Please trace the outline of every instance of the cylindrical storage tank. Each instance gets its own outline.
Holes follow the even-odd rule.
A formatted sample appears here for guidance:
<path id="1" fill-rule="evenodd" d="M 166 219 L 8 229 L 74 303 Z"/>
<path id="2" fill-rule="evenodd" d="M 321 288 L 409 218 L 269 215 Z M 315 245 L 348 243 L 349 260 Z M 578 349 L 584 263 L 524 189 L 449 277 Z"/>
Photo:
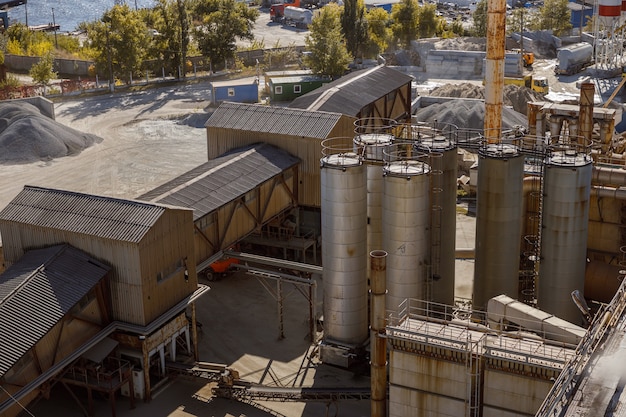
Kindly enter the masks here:
<path id="1" fill-rule="evenodd" d="M 592 169 L 592 161 L 590 156 L 567 150 L 555 152 L 548 157 L 545 165 L 541 247 L 541 259 L 539 269 L 538 296 L 538 307 L 543 310 L 576 324 L 581 324 L 582 315 L 572 301 L 571 294 L 574 290 L 584 291 L 585 277 L 589 205 Z"/>
<path id="2" fill-rule="evenodd" d="M 622 0 L 599 0 L 598 7 L 598 14 L 601 19 L 609 18 L 610 19 L 618 18 L 621 16 L 621 12 Z"/>
<path id="3" fill-rule="evenodd" d="M 383 151 L 385 147 L 393 143 L 394 136 L 386 133 L 366 133 L 355 135 L 354 142 L 355 149 L 366 159 L 367 183 L 367 253 L 382 248 L 382 200 L 383 178 Z"/>
<path id="4" fill-rule="evenodd" d="M 367 180 L 365 166 L 358 155 L 351 151 L 336 153 L 326 148 L 325 155 L 321 160 L 321 215 L 322 239 L 324 336 L 324 340 L 350 346 L 361 344 L 368 338 L 367 290 L 366 270 L 367 266 L 367 236 L 366 232 L 367 214 Z M 328 139 L 322 146 L 328 146 Z"/>
<path id="5" fill-rule="evenodd" d="M 499 144 L 497 145 L 488 145 L 479 152 L 477 191 L 475 260 L 473 298 L 473 309 L 485 311 L 489 298 L 504 294 L 516 299 L 518 294 L 520 243 L 522 224 L 524 159 L 516 146 L 509 144 Z"/>
<path id="6" fill-rule="evenodd" d="M 383 204 L 383 249 L 388 253 L 387 264 L 387 289 L 386 305 L 388 310 L 398 311 L 398 306 L 408 298 L 423 300 L 425 280 L 429 271 L 430 255 L 430 214 L 429 165 L 421 161 L 411 159 L 392 161 L 385 165 L 384 171 Z"/>
<path id="7" fill-rule="evenodd" d="M 432 190 L 431 200 L 432 204 L 432 233 L 438 235 L 432 237 L 432 263 L 433 275 L 429 301 L 450 305 L 454 305 L 455 275 L 456 209 L 458 165 L 456 145 L 454 141 L 443 135 L 423 139 L 415 143 L 415 148 L 422 153 L 431 152 L 440 154 L 441 158 L 436 159 L 441 165 L 431 164 Z"/>

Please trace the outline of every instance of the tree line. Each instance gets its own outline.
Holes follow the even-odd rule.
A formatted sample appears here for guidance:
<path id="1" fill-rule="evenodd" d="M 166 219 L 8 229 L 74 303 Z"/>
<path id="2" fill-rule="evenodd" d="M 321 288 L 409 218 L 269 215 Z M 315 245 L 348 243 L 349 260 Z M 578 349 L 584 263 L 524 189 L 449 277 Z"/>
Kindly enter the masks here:
<path id="1" fill-rule="evenodd" d="M 224 62 L 234 58 L 239 40 L 252 40 L 256 47 L 263 48 L 263 44 L 254 40 L 252 30 L 259 15 L 259 10 L 237 0 L 159 0 L 153 9 L 132 9 L 126 4 L 116 4 L 97 21 L 81 23 L 79 27 L 85 34 L 83 42 L 74 36 L 53 36 L 40 32 L 31 32 L 23 24 L 11 25 L 0 39 L 0 48 L 5 53 L 41 56 L 41 62 L 30 71 L 36 81 L 44 83 L 55 76 L 52 67 L 52 56 L 89 59 L 95 62 L 94 72 L 127 82 L 133 77 L 139 78 L 145 74 L 145 61 L 154 60 L 170 74 L 183 79 L 190 69 L 187 57 L 200 55 L 206 58 L 213 70 L 220 69 Z M 343 6 L 332 2 L 316 12 L 305 41 L 308 52 L 303 61 L 317 74 L 335 77 L 344 73 L 349 63 L 357 59 L 374 58 L 380 54 L 400 48 L 409 49 L 412 40 L 431 37 L 486 36 L 487 0 L 479 0 L 470 25 L 464 25 L 460 17 L 450 23 L 437 13 L 437 5 L 433 3 L 420 3 L 416 0 L 405 0 L 393 5 L 390 13 L 380 8 L 365 9 L 364 0 L 344 0 Z M 507 28 L 510 32 L 524 29 L 552 29 L 557 36 L 571 29 L 567 0 L 545 0 L 544 6 L 535 11 L 515 7 L 508 19 Z"/>

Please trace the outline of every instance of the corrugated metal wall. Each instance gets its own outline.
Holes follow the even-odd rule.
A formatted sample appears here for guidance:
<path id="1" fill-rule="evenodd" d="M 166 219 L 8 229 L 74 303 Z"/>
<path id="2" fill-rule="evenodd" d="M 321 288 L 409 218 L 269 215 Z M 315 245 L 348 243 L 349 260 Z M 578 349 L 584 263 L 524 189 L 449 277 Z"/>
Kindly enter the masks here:
<path id="1" fill-rule="evenodd" d="M 111 266 L 110 279 L 110 288 L 112 304 L 112 319 L 145 326 L 160 313 L 165 311 L 182 298 L 196 289 L 195 259 L 191 260 L 189 270 L 189 286 L 184 280 L 182 272 L 172 282 L 162 286 L 156 286 L 156 274 L 186 256 L 194 256 L 193 241 L 193 219 L 191 210 L 167 209 L 141 243 L 141 253 L 137 244 L 100 238 L 93 236 L 10 222 L 3 222 L 3 241 L 7 266 L 15 262 L 28 250 L 66 243 L 84 251 Z M 182 282 L 185 284 L 181 289 L 171 290 Z"/>
<path id="2" fill-rule="evenodd" d="M 284 135 L 277 135 L 268 133 L 228 129 L 226 128 L 207 127 L 207 145 L 209 161 L 233 149 L 261 142 L 268 143 L 278 147 L 301 159 L 298 189 L 298 199 L 301 206 L 320 207 L 321 200 L 320 181 L 321 142 L 329 137 L 354 136 L 354 127 L 353 123 L 356 119 L 346 116 L 342 116 L 329 135 L 322 138 L 313 138 Z"/>
<path id="3" fill-rule="evenodd" d="M 197 263 L 201 263 L 220 250 L 228 248 L 243 237 L 255 231 L 258 226 L 252 214 L 264 224 L 279 214 L 297 205 L 283 184 L 292 191 L 297 189 L 297 167 L 284 173 L 283 179 L 276 177 L 264 183 L 259 187 L 251 191 L 242 199 L 235 200 L 195 221 L 195 226 L 201 233 L 195 232 L 195 253 Z M 211 241 L 210 245 L 207 239 Z"/>
<path id="4" fill-rule="evenodd" d="M 144 304 L 144 323 L 138 324 L 146 325 L 161 315 L 178 302 L 195 291 L 198 284 L 193 242 L 193 210 L 166 210 L 142 240 L 139 246 L 139 256 L 141 276 L 140 294 Z M 136 291 L 137 282 L 121 282 L 117 285 L 119 290 Z M 137 301 L 118 293 L 119 303 Z M 120 310 L 118 315 L 123 315 L 124 310 Z M 125 309 L 131 306 L 118 306 Z M 185 269 L 189 275 L 185 277 Z"/>

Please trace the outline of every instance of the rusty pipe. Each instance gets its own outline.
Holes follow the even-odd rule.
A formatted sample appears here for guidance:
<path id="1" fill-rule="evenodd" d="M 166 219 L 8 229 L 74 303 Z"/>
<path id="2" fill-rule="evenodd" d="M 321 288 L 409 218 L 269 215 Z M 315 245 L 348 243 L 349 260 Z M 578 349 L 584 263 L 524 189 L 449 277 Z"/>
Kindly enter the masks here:
<path id="1" fill-rule="evenodd" d="M 371 417 L 386 417 L 387 354 L 386 350 L 385 327 L 386 269 L 386 264 L 387 252 L 380 250 L 375 250 L 370 253 L 370 277 L 371 315 L 370 319 L 371 391 Z"/>
<path id="2" fill-rule="evenodd" d="M 489 0 L 487 12 L 487 43 L 486 47 L 485 84 L 485 107 L 484 134 L 488 143 L 499 143 L 501 139 L 504 74 L 505 41 L 506 29 L 506 0 Z"/>
<path id="3" fill-rule="evenodd" d="M 615 168 L 598 166 L 594 166 L 592 173 L 592 184 L 597 185 L 616 186 L 620 186 L 626 182 L 626 169 L 620 168 Z"/>
<path id="4" fill-rule="evenodd" d="M 595 87 L 593 83 L 586 82 L 581 85 L 580 100 L 579 125 L 579 134 L 585 139 L 585 143 L 591 143 L 593 130 L 593 121 L 594 101 Z"/>

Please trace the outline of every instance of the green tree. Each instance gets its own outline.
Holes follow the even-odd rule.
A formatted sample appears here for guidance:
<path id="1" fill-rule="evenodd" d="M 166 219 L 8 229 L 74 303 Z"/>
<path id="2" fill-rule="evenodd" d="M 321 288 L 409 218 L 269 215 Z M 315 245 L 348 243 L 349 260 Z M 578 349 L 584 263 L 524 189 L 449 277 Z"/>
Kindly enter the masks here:
<path id="1" fill-rule="evenodd" d="M 425 38 L 434 36 L 437 32 L 438 28 L 442 26 L 442 22 L 445 26 L 445 20 L 436 15 L 436 4 L 431 3 L 429 4 L 424 4 L 423 6 L 419 6 L 417 10 L 418 22 L 418 37 Z"/>
<path id="2" fill-rule="evenodd" d="M 337 77 L 342 75 L 346 70 L 351 59 L 342 37 L 340 17 L 341 13 L 341 8 L 335 3 L 331 3 L 321 9 L 320 13 L 314 18 L 309 28 L 309 33 L 305 39 L 305 44 L 310 54 L 305 57 L 304 61 L 316 74 Z"/>
<path id="3" fill-rule="evenodd" d="M 391 14 L 392 22 L 391 29 L 396 40 L 402 48 L 409 49 L 411 41 L 417 38 L 419 31 L 419 6 L 416 0 L 402 0 L 402 2 L 393 5 Z"/>
<path id="4" fill-rule="evenodd" d="M 258 10 L 249 7 L 243 2 L 237 2 L 233 0 L 202 0 L 196 5 L 195 12 L 202 22 L 193 32 L 194 37 L 197 41 L 199 49 L 203 55 L 209 58 L 213 69 L 227 59 L 233 58 L 237 49 L 236 44 L 237 39 L 254 40 L 252 30 L 254 23 L 258 17 Z"/>
<path id="5" fill-rule="evenodd" d="M 568 6 L 568 0 L 545 0 L 544 5 L 539 10 L 539 15 L 536 24 L 536 28 L 542 30 L 553 30 L 554 35 L 559 36 L 564 34 L 572 28 L 571 19 L 571 12 Z"/>
<path id="6" fill-rule="evenodd" d="M 473 27 L 472 32 L 473 36 L 480 37 L 486 37 L 487 31 L 487 16 L 488 12 L 487 7 L 487 0 L 481 0 L 476 4 L 476 9 L 473 14 Z"/>
<path id="7" fill-rule="evenodd" d="M 389 19 L 389 14 L 382 8 L 375 7 L 368 10 L 366 14 L 368 33 L 368 40 L 366 45 L 366 49 L 369 56 L 377 56 L 378 54 L 387 50 L 391 36 L 391 32 L 388 27 Z"/>
<path id="8" fill-rule="evenodd" d="M 367 28 L 367 21 L 365 17 L 365 6 L 363 0 L 345 0 L 343 11 L 341 14 L 341 22 L 342 30 L 346 44 L 346 48 L 353 58 L 357 58 L 363 51 L 364 44 L 367 42 L 367 37 L 368 33 Z"/>
<path id="9" fill-rule="evenodd" d="M 53 78 L 57 78 L 57 73 L 53 69 L 54 60 L 53 59 L 52 53 L 48 52 L 48 53 L 41 57 L 39 61 L 30 68 L 29 74 L 32 78 L 34 82 L 38 84 L 43 86 L 47 86 Z"/>
<path id="10" fill-rule="evenodd" d="M 152 55 L 160 60 L 169 72 L 176 73 L 181 78 L 185 78 L 186 60 L 189 52 L 190 42 L 190 8 L 188 0 L 159 0 L 155 8 L 157 15 L 148 17 L 152 27 L 158 32 L 153 34 L 153 50 Z"/>
<path id="11" fill-rule="evenodd" d="M 147 27 L 138 12 L 132 9 L 126 4 L 121 5 L 116 4 L 104 14 L 100 21 L 85 24 L 87 31 L 87 37 L 89 45 L 95 52 L 95 61 L 99 72 L 107 74 L 111 77 L 117 77 L 129 82 L 131 74 L 134 76 L 141 75 L 142 66 L 146 57 L 151 38 Z"/>

